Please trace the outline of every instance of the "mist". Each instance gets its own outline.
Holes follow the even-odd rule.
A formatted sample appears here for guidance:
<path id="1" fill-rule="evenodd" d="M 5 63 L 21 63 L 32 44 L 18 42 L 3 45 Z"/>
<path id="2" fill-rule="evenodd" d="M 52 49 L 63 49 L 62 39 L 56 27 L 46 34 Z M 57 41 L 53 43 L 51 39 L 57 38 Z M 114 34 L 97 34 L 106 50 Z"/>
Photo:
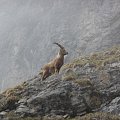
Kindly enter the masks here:
<path id="1" fill-rule="evenodd" d="M 65 63 L 69 62 L 74 58 L 79 57 L 79 54 L 84 55 L 93 52 L 102 50 L 120 43 L 120 0 L 0 0 L 0 83 L 0 87 L 1 91 L 14 86 L 32 77 L 38 73 L 41 67 L 55 56 L 59 50 L 59 48 L 51 43 L 58 42 L 64 46 L 68 50 L 69 54 L 65 59 Z"/>

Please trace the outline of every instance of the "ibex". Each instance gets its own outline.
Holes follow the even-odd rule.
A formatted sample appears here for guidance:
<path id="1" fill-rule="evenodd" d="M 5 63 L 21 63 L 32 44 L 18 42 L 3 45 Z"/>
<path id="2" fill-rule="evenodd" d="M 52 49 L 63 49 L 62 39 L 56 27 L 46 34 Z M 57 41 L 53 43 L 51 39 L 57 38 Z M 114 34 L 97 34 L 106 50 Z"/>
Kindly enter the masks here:
<path id="1" fill-rule="evenodd" d="M 52 43 L 57 45 L 61 48 L 60 49 L 56 57 L 51 61 L 45 65 L 44 65 L 42 69 L 41 67 L 41 72 L 38 74 L 41 74 L 42 80 L 46 79 L 46 78 L 55 73 L 59 73 L 60 68 L 61 68 L 64 63 L 64 56 L 68 54 L 68 53 L 63 46 L 58 43 L 54 42 L 56 43 Z"/>

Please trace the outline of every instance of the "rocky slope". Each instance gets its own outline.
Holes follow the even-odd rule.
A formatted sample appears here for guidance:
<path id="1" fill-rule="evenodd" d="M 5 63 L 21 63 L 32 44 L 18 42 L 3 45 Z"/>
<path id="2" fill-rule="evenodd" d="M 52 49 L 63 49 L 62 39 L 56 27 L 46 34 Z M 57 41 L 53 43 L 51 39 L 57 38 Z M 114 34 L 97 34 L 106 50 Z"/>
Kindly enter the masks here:
<path id="1" fill-rule="evenodd" d="M 120 120 L 120 46 L 101 52 L 95 53 L 85 57 L 80 57 L 70 62 L 69 64 L 65 64 L 61 69 L 60 73 L 51 76 L 42 82 L 40 76 L 35 76 L 35 77 L 12 89 L 7 90 L 0 95 L 0 116 L 2 120 L 5 117 L 11 120 L 21 119 L 28 120 L 62 120 L 66 119 L 83 120 L 95 119 L 100 120 Z M 84 117 L 78 117 L 82 115 Z"/>
<path id="2" fill-rule="evenodd" d="M 34 75 L 38 72 L 42 65 L 49 61 L 56 54 L 57 50 L 52 43 L 55 42 L 59 42 L 64 45 L 70 54 L 67 56 L 66 61 L 68 62 L 81 53 L 85 54 L 112 46 L 112 45 L 120 43 L 120 0 L 0 0 L 0 60 L 0 89 L 2 90 L 17 84 L 25 79 Z M 81 52 L 77 53 L 80 49 Z"/>

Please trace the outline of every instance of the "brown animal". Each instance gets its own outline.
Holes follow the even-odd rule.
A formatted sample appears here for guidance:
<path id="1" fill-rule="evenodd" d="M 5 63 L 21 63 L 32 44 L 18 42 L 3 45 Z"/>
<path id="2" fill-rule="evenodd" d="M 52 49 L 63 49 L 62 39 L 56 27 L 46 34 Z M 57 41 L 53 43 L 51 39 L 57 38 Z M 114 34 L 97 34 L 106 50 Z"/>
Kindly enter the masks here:
<path id="1" fill-rule="evenodd" d="M 43 68 L 41 68 L 41 72 L 39 73 L 42 77 L 42 80 L 46 79 L 46 78 L 55 73 L 59 73 L 60 68 L 61 68 L 64 63 L 64 56 L 68 54 L 68 53 L 63 46 L 58 43 L 54 42 L 56 43 L 52 43 L 58 45 L 60 48 L 60 50 L 55 58 L 50 62 L 43 66 Z"/>

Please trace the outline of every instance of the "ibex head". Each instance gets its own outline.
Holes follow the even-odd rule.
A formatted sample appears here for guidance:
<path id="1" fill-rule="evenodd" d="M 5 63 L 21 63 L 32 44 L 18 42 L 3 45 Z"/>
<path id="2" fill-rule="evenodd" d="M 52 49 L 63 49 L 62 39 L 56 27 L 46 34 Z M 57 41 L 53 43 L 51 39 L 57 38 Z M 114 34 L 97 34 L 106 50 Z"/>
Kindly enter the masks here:
<path id="1" fill-rule="evenodd" d="M 69 54 L 68 53 L 63 46 L 58 43 L 54 42 L 53 44 L 55 44 L 59 46 L 60 48 L 60 54 L 65 55 Z"/>

